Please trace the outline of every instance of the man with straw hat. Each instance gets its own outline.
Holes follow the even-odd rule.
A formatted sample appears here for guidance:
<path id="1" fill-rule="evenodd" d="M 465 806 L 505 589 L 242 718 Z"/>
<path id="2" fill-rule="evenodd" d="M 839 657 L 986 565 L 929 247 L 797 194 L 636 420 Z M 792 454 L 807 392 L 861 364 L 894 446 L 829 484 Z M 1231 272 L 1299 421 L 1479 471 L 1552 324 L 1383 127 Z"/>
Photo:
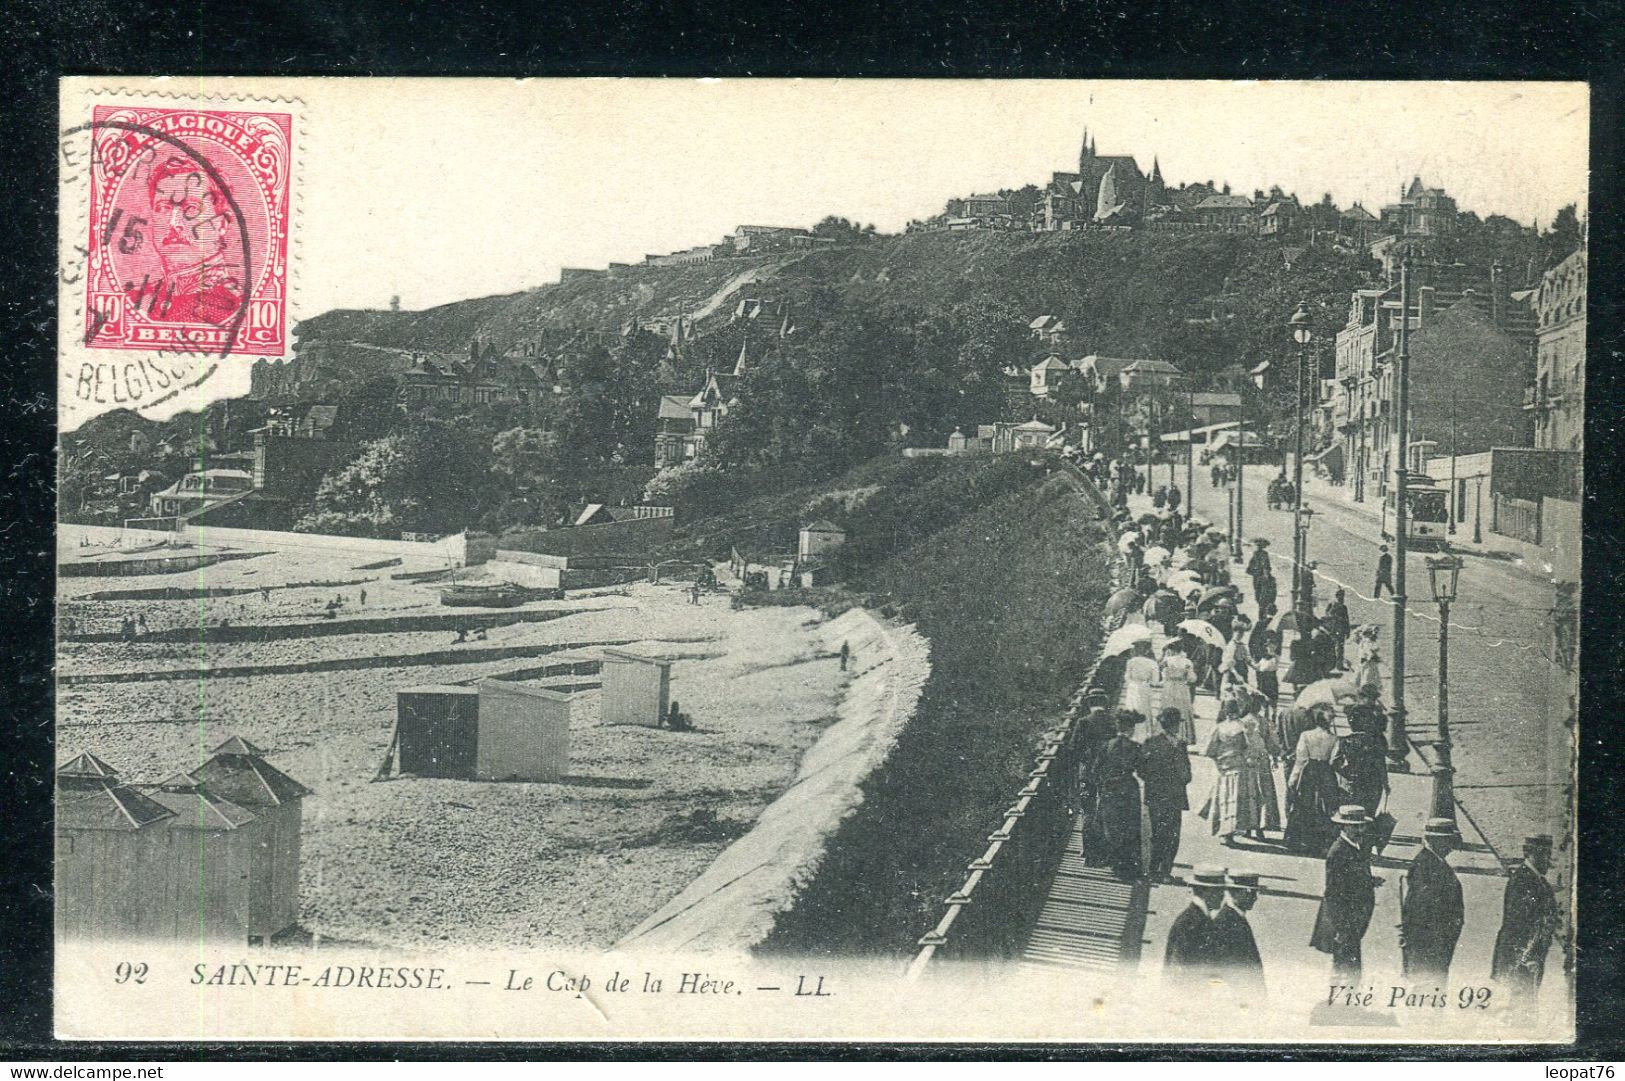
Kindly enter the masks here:
<path id="1" fill-rule="evenodd" d="M 1262 962 L 1255 938 L 1246 915 L 1256 904 L 1259 891 L 1259 875 L 1255 872 L 1233 871 L 1227 875 L 1227 898 L 1212 922 L 1219 962 L 1231 983 L 1262 995 L 1265 988 Z"/>
<path id="2" fill-rule="evenodd" d="M 1535 998 L 1543 978 L 1546 958 L 1559 923 L 1559 915 L 1554 892 L 1544 876 L 1551 866 L 1553 843 L 1551 835 L 1528 836 L 1523 845 L 1524 861 L 1509 875 L 1503 901 L 1503 923 L 1495 943 L 1491 973 L 1492 978 L 1501 982 L 1514 1002 L 1530 1002 Z"/>
<path id="3" fill-rule="evenodd" d="M 1447 986 L 1449 969 L 1464 921 L 1463 891 L 1457 875 L 1446 859 L 1460 845 L 1460 836 L 1456 823 L 1450 818 L 1429 818 L 1424 826 L 1423 844 L 1401 880 L 1399 937 L 1405 978 L 1412 980 L 1430 981 L 1441 987 Z"/>
<path id="4" fill-rule="evenodd" d="M 1214 923 L 1223 906 L 1226 883 L 1226 868 L 1212 865 L 1201 865 L 1193 869 L 1191 881 L 1193 896 L 1191 903 L 1177 916 L 1168 933 L 1163 973 L 1165 979 L 1186 980 L 1204 980 L 1215 973 L 1218 959 L 1218 943 Z"/>
<path id="5" fill-rule="evenodd" d="M 1341 829 L 1325 856 L 1325 886 L 1310 943 L 1311 947 L 1332 956 L 1332 980 L 1337 983 L 1359 983 L 1362 970 L 1361 945 L 1375 906 L 1374 882 L 1366 849 L 1366 838 L 1373 820 L 1360 804 L 1343 804 L 1331 821 Z"/>

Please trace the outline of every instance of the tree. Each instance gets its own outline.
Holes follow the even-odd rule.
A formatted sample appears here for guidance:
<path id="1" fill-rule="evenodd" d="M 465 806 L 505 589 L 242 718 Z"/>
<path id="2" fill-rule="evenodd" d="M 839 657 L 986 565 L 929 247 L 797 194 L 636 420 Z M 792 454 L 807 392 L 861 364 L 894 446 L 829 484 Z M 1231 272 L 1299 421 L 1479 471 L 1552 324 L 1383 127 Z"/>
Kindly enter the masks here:
<path id="1" fill-rule="evenodd" d="M 813 236 L 833 239 L 839 243 L 856 242 L 864 238 L 864 230 L 857 224 L 843 217 L 831 215 L 824 218 L 813 227 L 812 232 Z M 872 235 L 875 229 L 871 224 L 867 231 Z"/>
<path id="2" fill-rule="evenodd" d="M 323 478 L 309 508 L 294 526 L 297 531 L 390 538 L 402 531 L 453 533 L 473 526 L 487 509 L 499 506 L 506 497 L 508 488 L 492 474 L 490 447 L 483 435 L 460 426 L 420 420 L 400 431 L 365 444 L 357 458 Z"/>
<path id="3" fill-rule="evenodd" d="M 1570 203 L 1558 211 L 1549 230 L 1540 238 L 1546 267 L 1552 267 L 1581 247 L 1583 233 L 1575 204 Z"/>

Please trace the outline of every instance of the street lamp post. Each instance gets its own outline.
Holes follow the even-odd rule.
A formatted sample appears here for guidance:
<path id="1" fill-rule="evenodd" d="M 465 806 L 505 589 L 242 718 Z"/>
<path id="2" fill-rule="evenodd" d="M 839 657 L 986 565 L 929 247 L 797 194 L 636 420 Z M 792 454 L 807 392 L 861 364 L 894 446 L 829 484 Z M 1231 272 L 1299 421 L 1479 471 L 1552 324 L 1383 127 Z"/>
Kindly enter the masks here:
<path id="1" fill-rule="evenodd" d="M 1400 315 L 1393 380 L 1394 408 L 1394 542 L 1392 703 L 1387 767 L 1394 772 L 1408 772 L 1408 739 L 1405 697 L 1407 610 L 1408 495 L 1409 491 L 1409 336 L 1411 293 L 1411 261 L 1408 253 L 1402 258 Z"/>
<path id="2" fill-rule="evenodd" d="M 1434 817 L 1454 819 L 1455 815 L 1453 792 L 1453 771 L 1449 725 L 1448 670 L 1449 616 L 1451 603 L 1456 599 L 1459 574 L 1463 562 L 1459 556 L 1444 556 L 1427 559 L 1433 596 L 1439 608 L 1439 629 L 1437 734 L 1434 749 L 1432 811 Z"/>
<path id="3" fill-rule="evenodd" d="M 1191 505 L 1194 498 L 1194 466 L 1195 462 L 1194 439 L 1195 418 L 1194 413 L 1194 394 L 1187 384 L 1187 459 L 1185 504 L 1188 518 L 1191 511 Z"/>
<path id="4" fill-rule="evenodd" d="M 1299 352 L 1294 409 L 1294 464 L 1293 555 L 1294 569 L 1291 594 L 1294 611 L 1298 608 L 1303 586 L 1302 571 L 1304 558 L 1303 515 L 1303 426 L 1304 390 L 1310 343 L 1313 337 L 1307 303 L 1301 301 L 1289 321 L 1293 337 L 1299 347 Z"/>

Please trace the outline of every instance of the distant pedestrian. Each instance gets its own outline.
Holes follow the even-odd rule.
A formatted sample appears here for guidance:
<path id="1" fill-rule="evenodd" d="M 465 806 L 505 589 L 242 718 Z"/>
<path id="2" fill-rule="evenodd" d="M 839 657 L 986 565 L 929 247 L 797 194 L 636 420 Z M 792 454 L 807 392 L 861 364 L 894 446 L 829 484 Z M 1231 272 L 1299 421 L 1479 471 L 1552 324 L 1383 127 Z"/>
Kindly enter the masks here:
<path id="1" fill-rule="evenodd" d="M 1371 822 L 1363 807 L 1352 804 L 1341 807 L 1332 820 L 1341 830 L 1326 853 L 1324 890 L 1310 942 L 1311 947 L 1332 957 L 1332 983 L 1359 984 L 1362 973 L 1362 943 L 1375 907 L 1375 888 L 1366 847 L 1366 839 Z"/>
<path id="2" fill-rule="evenodd" d="M 1263 966 L 1256 940 L 1247 916 L 1256 903 L 1259 892 L 1259 875 L 1254 872 L 1228 872 L 1227 877 L 1227 898 L 1213 920 L 1216 959 L 1221 974 L 1241 992 L 1261 997 L 1265 991 Z"/>
<path id="3" fill-rule="evenodd" d="M 1191 903 L 1178 915 L 1169 930 L 1163 969 L 1164 979 L 1173 982 L 1185 982 L 1204 987 L 1215 974 L 1222 957 L 1220 943 L 1215 930 L 1215 922 L 1224 901 L 1227 871 L 1221 867 L 1203 865 L 1193 869 L 1191 881 L 1193 896 Z"/>
<path id="4" fill-rule="evenodd" d="M 1272 567 L 1268 553 L 1269 541 L 1260 537 L 1254 541 L 1254 551 L 1247 564 L 1245 570 L 1249 577 L 1256 581 L 1263 577 L 1269 577 L 1272 573 Z"/>
<path id="5" fill-rule="evenodd" d="M 135 636 L 135 621 L 131 618 L 126 616 L 121 619 L 120 632 L 121 638 L 127 641 L 132 641 Z"/>
<path id="6" fill-rule="evenodd" d="M 1545 877 L 1551 865 L 1552 839 L 1548 834 L 1526 837 L 1523 848 L 1524 860 L 1508 877 L 1503 900 L 1503 922 L 1495 942 L 1491 976 L 1502 985 L 1513 1002 L 1527 1005 L 1535 999 L 1543 980 L 1546 958 L 1559 926 L 1559 912 L 1553 889 Z"/>
<path id="7" fill-rule="evenodd" d="M 462 643 L 468 641 L 468 628 L 466 624 L 458 624 L 457 633 L 455 638 L 452 644 Z M 331 608 L 328 613 L 331 617 Z"/>
<path id="8" fill-rule="evenodd" d="M 847 670 L 851 655 L 850 647 L 848 641 L 843 641 L 839 652 L 840 670 L 845 671 Z"/>
<path id="9" fill-rule="evenodd" d="M 1142 747 L 1131 738 L 1134 727 L 1140 720 L 1139 713 L 1123 709 L 1117 714 L 1116 725 L 1117 733 L 1102 750 L 1096 765 L 1096 806 L 1105 858 L 1120 879 L 1130 882 L 1141 877 L 1141 795 L 1138 774 L 1143 764 Z"/>
<path id="10" fill-rule="evenodd" d="M 1282 748 L 1276 738 L 1273 724 L 1266 723 L 1261 715 L 1258 697 L 1244 691 L 1236 696 L 1239 719 L 1247 735 L 1247 783 L 1254 789 L 1257 819 L 1240 824 L 1245 832 L 1256 838 L 1262 838 L 1263 832 L 1280 830 L 1282 824 L 1279 800 L 1273 774 L 1275 764 L 1282 756 Z"/>
<path id="11" fill-rule="evenodd" d="M 1148 730 L 1154 730 L 1155 716 L 1153 709 L 1153 688 L 1157 685 L 1160 673 L 1159 666 L 1151 654 L 1151 644 L 1147 641 L 1140 641 L 1133 646 L 1124 670 L 1124 688 L 1123 703 L 1126 709 L 1136 714 L 1137 722 L 1145 725 Z"/>
<path id="12" fill-rule="evenodd" d="M 1275 610 L 1278 593 L 1278 584 L 1273 576 L 1266 574 L 1260 577 L 1253 579 L 1255 604 L 1260 622 L 1266 622 Z"/>
<path id="13" fill-rule="evenodd" d="M 1187 654 L 1187 648 L 1184 642 L 1177 640 L 1168 643 L 1164 650 L 1161 664 L 1162 702 L 1164 708 L 1160 716 L 1165 717 L 1170 711 L 1180 719 L 1175 734 L 1180 742 L 1187 746 L 1196 742 L 1193 720 L 1193 691 L 1197 681 L 1196 669 Z M 1148 739 L 1161 729 L 1151 725 L 1147 733 Z"/>
<path id="14" fill-rule="evenodd" d="M 1158 486 L 1153 493 L 1152 502 L 1153 508 L 1159 510 L 1167 506 L 1168 500 L 1168 490 L 1167 486 Z"/>
<path id="15" fill-rule="evenodd" d="M 1249 833 L 1257 830 L 1261 814 L 1259 791 L 1252 773 L 1249 751 L 1252 740 L 1240 719 L 1240 705 L 1233 699 L 1225 703 L 1204 751 L 1205 755 L 1214 760 L 1217 770 L 1216 778 L 1200 814 L 1209 821 L 1211 835 L 1220 837 L 1226 846 L 1232 845 L 1236 832 Z"/>
<path id="16" fill-rule="evenodd" d="M 364 587 L 359 590 L 359 603 L 362 607 L 366 604 L 367 598 L 367 592 Z"/>
<path id="17" fill-rule="evenodd" d="M 1163 709 L 1160 715 L 1160 730 L 1145 740 L 1142 746 L 1143 760 L 1140 773 L 1150 830 L 1150 862 L 1148 873 L 1153 882 L 1169 881 L 1178 850 L 1183 812 L 1188 809 L 1188 787 L 1193 777 L 1187 747 L 1181 736 L 1182 717 L 1175 709 Z"/>
<path id="18" fill-rule="evenodd" d="M 148 636 L 150 632 L 144 613 L 137 615 L 136 624 L 136 631 L 137 637 L 144 638 Z"/>
<path id="19" fill-rule="evenodd" d="M 701 588 L 697 580 L 690 585 L 689 594 L 689 601 L 691 605 L 697 606 L 700 600 Z"/>
<path id="20" fill-rule="evenodd" d="M 1347 799 L 1364 807 L 1368 815 L 1375 817 L 1388 788 L 1386 761 L 1388 746 L 1377 717 L 1369 707 L 1354 704 L 1348 711 L 1349 735 L 1342 737 L 1333 765 Z"/>
<path id="21" fill-rule="evenodd" d="M 1333 717 L 1329 706 L 1313 706 L 1306 715 L 1307 727 L 1300 734 L 1293 750 L 1293 765 L 1288 780 L 1288 813 L 1284 841 L 1289 849 L 1302 854 L 1322 854 L 1334 838 L 1336 830 L 1333 820 L 1340 805 L 1341 791 L 1333 763 L 1340 746 L 1340 740 L 1332 731 Z"/>
<path id="22" fill-rule="evenodd" d="M 1336 670 L 1342 671 L 1346 666 L 1346 643 L 1351 630 L 1350 615 L 1345 599 L 1345 589 L 1337 588 L 1332 599 L 1326 606 L 1323 623 L 1335 647 L 1333 659 Z"/>
<path id="23" fill-rule="evenodd" d="M 1385 587 L 1391 596 L 1395 593 L 1392 579 L 1393 567 L 1393 558 L 1387 545 L 1381 545 L 1377 563 L 1373 598 L 1378 600 L 1382 595 L 1382 591 Z"/>
<path id="24" fill-rule="evenodd" d="M 1223 468 L 1218 462 L 1214 462 L 1210 468 L 1210 478 L 1211 486 L 1215 489 L 1219 487 L 1224 476 L 1224 472 Z"/>
<path id="25" fill-rule="evenodd" d="M 1374 697 L 1380 694 L 1382 676 L 1380 654 L 1373 642 L 1362 654 L 1356 669 L 1355 684 L 1360 691 Z"/>
<path id="26" fill-rule="evenodd" d="M 1167 505 L 1170 511 L 1177 511 L 1180 505 L 1182 497 L 1182 492 L 1176 484 L 1168 486 L 1166 497 Z"/>
<path id="27" fill-rule="evenodd" d="M 1446 859 L 1461 843 L 1456 823 L 1450 818 L 1430 818 L 1424 825 L 1422 846 L 1401 879 L 1399 940 L 1406 979 L 1443 988 L 1448 985 L 1448 973 L 1464 921 L 1464 904 L 1461 883 Z"/>
<path id="28" fill-rule="evenodd" d="M 271 591 L 269 586 L 261 586 L 260 590 L 262 597 L 262 601 L 267 604 L 270 602 L 271 596 Z"/>

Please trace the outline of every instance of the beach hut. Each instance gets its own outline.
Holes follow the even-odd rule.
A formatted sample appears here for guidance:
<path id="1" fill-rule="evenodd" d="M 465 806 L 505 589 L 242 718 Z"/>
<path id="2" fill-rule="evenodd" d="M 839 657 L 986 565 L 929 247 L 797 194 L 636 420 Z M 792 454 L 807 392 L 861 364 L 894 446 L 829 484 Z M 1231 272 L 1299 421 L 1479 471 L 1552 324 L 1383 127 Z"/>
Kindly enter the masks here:
<path id="1" fill-rule="evenodd" d="M 624 650 L 605 648 L 603 652 L 601 695 L 602 723 L 610 725 L 637 725 L 658 727 L 662 724 L 669 706 L 671 661 L 665 659 L 647 656 Z"/>

